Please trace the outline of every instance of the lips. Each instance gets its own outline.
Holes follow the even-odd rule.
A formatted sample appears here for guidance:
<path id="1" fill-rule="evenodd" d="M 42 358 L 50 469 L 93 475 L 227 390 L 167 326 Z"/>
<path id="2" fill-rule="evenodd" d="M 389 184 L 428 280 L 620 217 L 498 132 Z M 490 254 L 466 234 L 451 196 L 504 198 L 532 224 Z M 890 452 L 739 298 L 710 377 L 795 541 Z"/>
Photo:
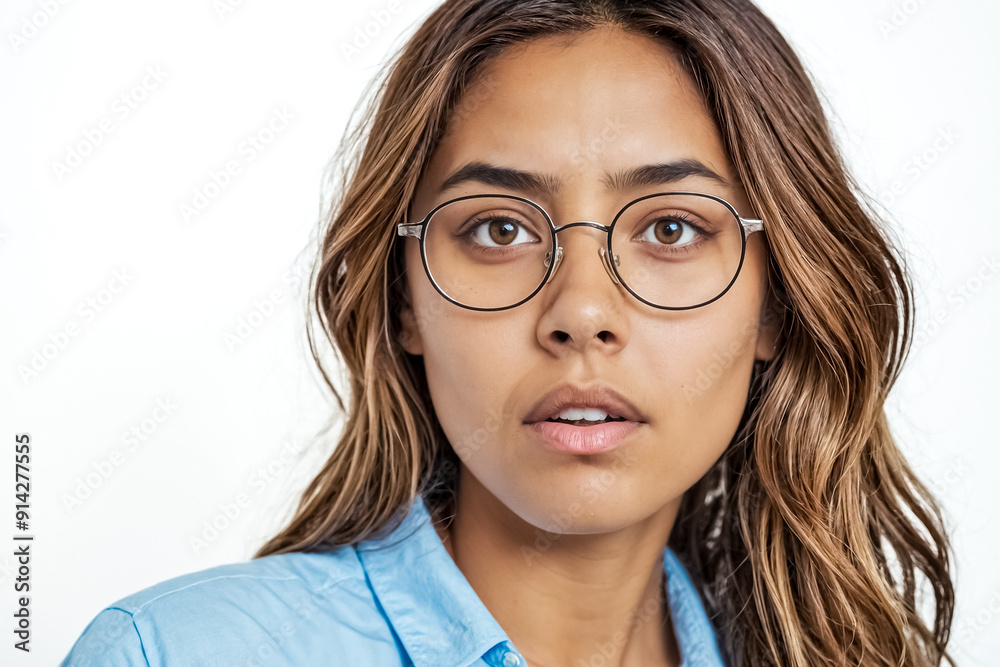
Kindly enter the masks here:
<path id="1" fill-rule="evenodd" d="M 632 421 L 600 422 L 587 426 L 576 426 L 571 424 L 551 421 L 534 422 L 528 426 L 538 437 L 541 443 L 546 447 L 559 453 L 579 455 L 593 455 L 611 451 L 624 445 L 629 437 L 643 426 L 641 423 Z"/>
<path id="2" fill-rule="evenodd" d="M 601 384 L 588 387 L 580 387 L 569 384 L 562 384 L 553 389 L 541 398 L 525 418 L 523 423 L 530 424 L 559 418 L 560 413 L 569 408 L 580 409 L 597 409 L 611 416 L 633 422 L 645 423 L 647 419 L 629 399 L 609 386 Z"/>
<path id="3" fill-rule="evenodd" d="M 622 446 L 638 431 L 646 426 L 647 418 L 634 404 L 621 393 L 607 385 L 599 384 L 581 387 L 566 383 L 556 387 L 542 397 L 525 418 L 524 422 L 537 436 L 540 444 L 549 449 L 563 454 L 580 455 L 594 455 L 610 451 Z M 590 421 L 592 417 L 604 416 L 600 413 L 606 414 L 604 421 Z M 584 421 L 564 418 L 587 417 Z"/>

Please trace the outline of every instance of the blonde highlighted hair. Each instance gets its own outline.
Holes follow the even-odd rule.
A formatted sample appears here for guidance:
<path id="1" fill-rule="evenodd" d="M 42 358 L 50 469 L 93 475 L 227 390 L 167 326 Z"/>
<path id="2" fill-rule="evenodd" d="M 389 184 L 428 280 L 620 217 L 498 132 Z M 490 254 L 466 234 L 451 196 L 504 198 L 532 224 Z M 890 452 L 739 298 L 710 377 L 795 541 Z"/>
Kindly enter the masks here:
<path id="1" fill-rule="evenodd" d="M 796 55 L 772 23 L 748 0 L 448 0 L 425 20 L 392 63 L 361 120 L 346 139 L 337 158 L 344 170 L 312 279 L 312 307 L 347 376 L 349 397 L 346 406 L 320 361 L 315 332 L 309 328 L 310 349 L 347 419 L 334 452 L 307 488 L 290 523 L 258 550 L 254 557 L 351 545 L 393 527 L 419 492 L 438 515 L 447 513 L 459 463 L 432 410 L 421 358 L 407 355 L 401 347 L 400 305 L 405 302 L 403 254 L 394 226 L 403 221 L 419 178 L 456 109 L 483 66 L 510 45 L 549 35 L 573 35 L 607 25 L 668 43 L 703 94 L 754 211 L 764 218 L 782 334 L 774 360 L 756 366 L 742 423 L 725 454 L 685 496 L 669 542 L 696 581 L 729 665 L 938 665 L 945 659 L 954 604 L 949 541 L 938 504 L 908 465 L 890 433 L 883 406 L 908 353 L 913 327 L 911 290 L 903 263 L 834 145 L 820 100 Z M 927 584 L 933 596 L 934 617 L 927 623 L 918 612 L 918 594 Z"/>

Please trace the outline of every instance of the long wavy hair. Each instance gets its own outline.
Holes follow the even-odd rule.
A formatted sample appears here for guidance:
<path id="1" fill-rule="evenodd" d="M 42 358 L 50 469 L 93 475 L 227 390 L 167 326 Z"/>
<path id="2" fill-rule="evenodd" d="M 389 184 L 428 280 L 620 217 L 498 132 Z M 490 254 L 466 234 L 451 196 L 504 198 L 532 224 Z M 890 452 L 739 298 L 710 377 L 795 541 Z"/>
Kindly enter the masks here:
<path id="1" fill-rule="evenodd" d="M 773 24 L 749 0 L 447 0 L 421 24 L 380 78 L 334 159 L 340 168 L 319 257 L 311 277 L 310 307 L 318 318 L 308 330 L 310 350 L 346 421 L 333 452 L 305 491 L 290 522 L 253 556 L 324 550 L 362 541 L 397 525 L 417 494 L 423 494 L 436 518 L 449 512 L 459 463 L 432 409 L 422 359 L 403 352 L 399 314 L 406 297 L 403 255 L 394 227 L 405 218 L 417 182 L 454 113 L 477 106 L 465 93 L 485 64 L 510 45 L 549 35 L 573 35 L 607 25 L 669 43 L 705 99 L 752 206 L 767 223 L 770 272 L 783 332 L 773 361 L 756 365 L 742 421 L 727 451 L 685 496 L 669 541 L 698 586 L 727 662 L 733 665 L 938 665 L 945 659 L 954 605 L 949 542 L 939 505 L 906 462 L 890 432 L 883 405 L 909 351 L 913 328 L 912 289 L 901 259 L 871 203 L 848 171 L 831 135 L 819 97 L 797 56 Z M 320 359 L 314 327 L 319 325 L 348 381 L 346 406 Z M 933 597 L 933 619 L 926 623 L 919 612 L 928 583 Z"/>

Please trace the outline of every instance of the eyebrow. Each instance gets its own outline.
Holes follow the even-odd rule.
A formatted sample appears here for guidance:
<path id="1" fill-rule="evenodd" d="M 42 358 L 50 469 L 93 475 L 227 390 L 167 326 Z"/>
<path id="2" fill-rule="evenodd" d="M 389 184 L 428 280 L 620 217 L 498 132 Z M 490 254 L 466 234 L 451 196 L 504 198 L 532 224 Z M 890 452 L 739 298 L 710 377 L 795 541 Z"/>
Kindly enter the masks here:
<path id="1" fill-rule="evenodd" d="M 602 180 L 605 189 L 618 191 L 648 186 L 656 186 L 674 183 L 693 176 L 699 176 L 713 180 L 729 189 L 730 183 L 697 159 L 687 158 L 664 163 L 641 166 L 612 173 L 605 171 Z M 558 192 L 564 183 L 554 176 L 498 166 L 476 161 L 463 166 L 444 181 L 438 192 L 442 192 L 461 184 L 471 182 L 517 191 L 540 192 Z"/>

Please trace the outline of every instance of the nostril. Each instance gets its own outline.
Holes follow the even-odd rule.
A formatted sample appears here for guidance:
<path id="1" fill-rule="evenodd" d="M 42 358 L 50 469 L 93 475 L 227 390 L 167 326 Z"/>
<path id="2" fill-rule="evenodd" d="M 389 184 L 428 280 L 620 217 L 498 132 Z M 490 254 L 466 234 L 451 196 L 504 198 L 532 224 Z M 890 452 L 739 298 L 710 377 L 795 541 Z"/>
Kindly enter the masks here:
<path id="1" fill-rule="evenodd" d="M 596 335 L 601 341 L 606 343 L 608 342 L 608 338 L 612 336 L 611 332 L 607 331 L 608 330 L 603 330 Z"/>
<path id="2" fill-rule="evenodd" d="M 569 334 L 563 331 L 558 330 L 552 333 L 558 341 L 558 342 L 563 343 L 570 339 Z"/>

